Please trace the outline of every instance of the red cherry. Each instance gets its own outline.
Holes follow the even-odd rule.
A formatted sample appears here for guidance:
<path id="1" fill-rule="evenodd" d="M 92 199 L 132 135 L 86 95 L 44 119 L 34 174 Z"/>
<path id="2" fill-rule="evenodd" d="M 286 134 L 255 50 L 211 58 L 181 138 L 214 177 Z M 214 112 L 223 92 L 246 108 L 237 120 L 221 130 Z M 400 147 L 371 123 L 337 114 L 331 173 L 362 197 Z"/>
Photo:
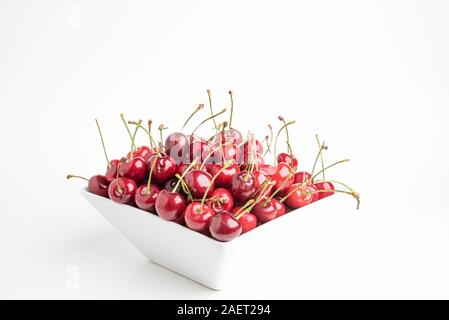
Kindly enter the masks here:
<path id="1" fill-rule="evenodd" d="M 180 132 L 176 132 L 171 134 L 166 138 L 165 143 L 165 149 L 166 153 L 170 155 L 175 161 L 177 163 L 188 160 L 189 152 L 189 148 L 190 142 L 188 137 L 184 134 Z"/>
<path id="2" fill-rule="evenodd" d="M 94 194 L 104 197 L 108 198 L 108 188 L 110 183 L 109 182 L 105 177 L 106 176 L 99 175 L 95 175 L 90 178 L 88 182 L 88 188 L 87 186 L 88 191 Z"/>
<path id="3" fill-rule="evenodd" d="M 306 172 L 297 172 L 294 177 L 294 183 L 303 183 L 307 181 L 309 181 L 313 183 L 312 177 L 310 173 Z"/>
<path id="4" fill-rule="evenodd" d="M 279 153 L 278 156 L 277 161 L 278 159 L 278 163 L 284 162 L 288 164 L 294 169 L 296 170 L 298 166 L 298 162 L 297 158 L 293 155 L 292 155 L 285 153 Z"/>
<path id="5" fill-rule="evenodd" d="M 258 224 L 257 218 L 253 213 L 247 212 L 245 214 L 241 216 L 238 220 L 239 224 L 242 226 L 242 231 L 241 235 L 257 227 L 257 222 Z M 238 206 L 233 208 L 232 212 L 235 216 L 239 211 L 241 207 L 239 206 Z"/>
<path id="6" fill-rule="evenodd" d="M 313 197 L 311 193 L 310 195 L 310 190 L 307 186 L 299 184 L 294 184 L 289 187 L 287 193 L 291 195 L 285 200 L 288 205 L 293 208 L 300 208 L 312 203 L 313 199 Z"/>
<path id="7" fill-rule="evenodd" d="M 228 212 L 224 211 L 219 213 L 212 217 L 210 221 L 209 230 L 213 238 L 219 241 L 224 241 L 222 242 L 230 241 L 234 239 L 240 235 L 242 231 L 242 227 L 236 219 Z"/>
<path id="8" fill-rule="evenodd" d="M 147 184 L 144 184 L 137 188 L 135 195 L 135 201 L 137 206 L 141 209 L 150 212 L 155 213 L 155 205 L 156 199 L 160 191 L 159 187 L 153 184 L 151 184 L 149 190 Z"/>
<path id="9" fill-rule="evenodd" d="M 149 147 L 145 146 L 141 146 L 137 148 L 131 153 L 132 152 L 128 152 L 127 157 L 127 159 L 135 158 L 139 157 L 143 159 L 147 162 L 149 159 L 154 153 Z M 131 156 L 132 153 L 132 158 Z"/>
<path id="10" fill-rule="evenodd" d="M 317 190 L 316 186 L 312 184 L 308 184 L 304 185 L 307 187 L 309 193 L 310 192 L 312 196 L 312 202 L 315 202 L 319 200 L 320 193 L 315 191 L 317 191 Z"/>
<path id="11" fill-rule="evenodd" d="M 292 174 L 293 170 L 289 164 L 282 162 L 277 164 L 277 172 L 270 176 L 275 183 L 275 187 L 274 187 L 276 190 L 280 188 L 280 191 L 287 190 L 292 184 L 294 179 L 292 175 L 287 181 L 287 178 L 290 174 Z M 287 182 L 285 183 L 286 180 Z"/>
<path id="12" fill-rule="evenodd" d="M 163 189 L 171 191 L 173 191 L 178 182 L 178 179 L 176 178 L 172 178 L 174 179 L 171 179 L 165 182 L 164 186 L 163 184 Z"/>
<path id="13" fill-rule="evenodd" d="M 186 208 L 184 218 L 187 226 L 191 229 L 200 232 L 207 232 L 211 218 L 215 215 L 215 211 L 206 204 L 204 204 L 201 210 L 201 202 L 196 201 L 189 204 Z"/>
<path id="14" fill-rule="evenodd" d="M 199 170 L 191 170 L 184 175 L 184 180 L 188 187 L 191 193 L 194 198 L 202 198 L 210 185 L 209 193 L 214 189 L 214 184 L 212 181 L 213 177 L 207 172 Z"/>
<path id="15" fill-rule="evenodd" d="M 265 175 L 265 173 L 259 170 L 255 170 L 257 171 L 253 171 L 253 174 L 256 179 L 256 189 L 257 191 L 254 196 L 258 196 L 262 194 L 262 190 L 263 192 L 265 197 L 267 197 L 271 194 L 273 190 L 273 186 L 272 184 L 264 188 L 264 186 L 260 186 L 268 179 L 271 181 L 271 178 L 269 178 Z"/>
<path id="16" fill-rule="evenodd" d="M 173 158 L 166 154 L 164 155 L 158 155 L 160 156 L 155 155 L 151 157 L 148 163 L 148 171 L 151 171 L 151 167 L 153 166 L 153 162 L 156 161 L 152 175 L 152 180 L 158 184 L 162 184 L 174 177 L 176 173 L 176 164 Z"/>
<path id="17" fill-rule="evenodd" d="M 122 159 L 119 166 L 119 172 L 120 176 L 134 180 L 137 183 L 141 182 L 145 177 L 147 173 L 147 166 L 146 161 L 142 158 L 138 157 L 131 159 Z"/>
<path id="18" fill-rule="evenodd" d="M 239 201 L 244 202 L 248 201 L 256 190 L 256 180 L 254 176 L 251 172 L 246 171 L 242 171 L 235 174 L 232 179 L 231 192 L 234 198 Z"/>
<path id="19" fill-rule="evenodd" d="M 231 194 L 227 189 L 221 188 L 217 188 L 210 194 L 209 199 L 209 200 L 205 203 L 217 213 L 221 211 L 231 211 L 234 205 L 234 200 Z"/>
<path id="20" fill-rule="evenodd" d="M 246 154 L 245 153 L 243 159 L 243 163 L 241 166 L 241 170 L 247 170 L 247 168 L 251 167 L 251 165 L 253 162 L 253 160 L 252 155 Z M 254 166 L 255 168 L 259 168 L 261 166 L 265 164 L 265 160 L 262 154 L 261 153 L 258 153 L 254 154 Z"/>
<path id="21" fill-rule="evenodd" d="M 277 166 L 269 164 L 259 164 L 258 169 L 259 171 L 263 172 L 266 176 L 270 176 L 274 175 L 277 171 Z"/>
<path id="22" fill-rule="evenodd" d="M 319 190 L 334 190 L 334 185 L 330 182 L 326 182 L 326 181 L 324 182 L 318 182 L 314 184 L 316 189 Z M 336 192 L 318 192 L 319 198 L 319 200 L 332 195 Z"/>
<path id="23" fill-rule="evenodd" d="M 243 137 L 241 133 L 237 130 L 233 128 L 224 131 L 216 134 L 213 139 L 213 142 L 220 142 L 224 144 L 227 142 L 234 144 L 239 145 L 243 142 Z"/>
<path id="24" fill-rule="evenodd" d="M 179 221 L 184 214 L 184 211 L 186 207 L 186 202 L 184 197 L 180 193 L 176 192 L 171 192 L 167 190 L 161 190 L 156 198 L 155 207 L 157 214 L 162 218 L 169 221 Z"/>
<path id="25" fill-rule="evenodd" d="M 277 210 L 276 218 L 281 216 L 285 214 L 286 212 L 286 208 L 284 204 L 278 200 L 274 198 L 272 199 L 274 203 Z"/>
<path id="26" fill-rule="evenodd" d="M 252 211 L 256 216 L 258 220 L 259 221 L 263 223 L 270 221 L 277 217 L 277 206 L 275 202 L 272 198 L 267 201 L 267 199 L 263 199 L 258 202 L 258 203 L 254 205 Z"/>
<path id="27" fill-rule="evenodd" d="M 258 153 L 263 154 L 264 150 L 264 148 L 261 142 L 260 142 L 256 139 L 252 139 L 254 140 L 246 141 L 243 145 L 243 151 L 244 155 L 249 155 L 253 153 Z"/>
<path id="28" fill-rule="evenodd" d="M 105 178 L 110 182 L 111 182 L 117 178 L 118 178 L 118 174 L 117 174 L 120 161 L 118 160 L 111 160 L 109 163 L 108 167 L 105 174 Z"/>
<path id="29" fill-rule="evenodd" d="M 223 187 L 228 188 L 230 187 L 232 183 L 232 179 L 235 174 L 240 171 L 240 168 L 238 164 L 232 164 L 218 175 L 215 181 L 215 185 L 218 187 Z M 215 176 L 223 167 L 222 165 L 218 164 L 209 164 L 211 165 L 206 165 L 208 168 L 209 173 L 213 176 Z"/>
<path id="30" fill-rule="evenodd" d="M 137 187 L 136 183 L 132 180 L 128 178 L 119 178 L 112 181 L 109 186 L 108 191 L 109 198 L 115 202 L 123 204 L 132 204 L 134 200 L 134 197 Z"/>
<path id="31" fill-rule="evenodd" d="M 221 163 L 233 160 L 237 162 L 240 160 L 240 156 L 241 152 L 240 148 L 235 144 L 233 144 L 227 143 L 229 144 L 224 144 L 220 146 L 219 144 L 215 144 L 210 147 L 203 155 L 203 159 L 205 159 L 209 153 L 213 152 L 212 158 L 214 163 Z"/>
<path id="32" fill-rule="evenodd" d="M 201 160 L 203 160 L 207 150 L 208 150 L 210 146 L 208 141 L 199 137 L 193 136 L 194 137 L 190 137 L 190 152 L 189 150 L 190 156 L 190 162 L 192 162 L 196 159 L 198 158 Z"/>

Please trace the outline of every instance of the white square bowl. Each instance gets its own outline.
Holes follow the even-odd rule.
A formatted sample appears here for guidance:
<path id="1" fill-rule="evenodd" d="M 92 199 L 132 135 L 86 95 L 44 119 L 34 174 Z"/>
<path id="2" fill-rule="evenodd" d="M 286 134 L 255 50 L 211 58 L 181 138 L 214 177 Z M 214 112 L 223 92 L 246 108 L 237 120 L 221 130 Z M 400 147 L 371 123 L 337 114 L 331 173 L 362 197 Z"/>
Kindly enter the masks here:
<path id="1" fill-rule="evenodd" d="M 102 215 L 150 261 L 215 290 L 221 290 L 282 258 L 296 249 L 299 243 L 299 236 L 295 228 L 300 221 L 301 213 L 317 207 L 313 204 L 290 212 L 279 218 L 264 224 L 249 232 L 229 242 L 220 242 L 175 223 L 164 220 L 158 216 L 128 205 L 117 204 L 109 199 L 92 194 L 82 188 L 81 193 Z"/>

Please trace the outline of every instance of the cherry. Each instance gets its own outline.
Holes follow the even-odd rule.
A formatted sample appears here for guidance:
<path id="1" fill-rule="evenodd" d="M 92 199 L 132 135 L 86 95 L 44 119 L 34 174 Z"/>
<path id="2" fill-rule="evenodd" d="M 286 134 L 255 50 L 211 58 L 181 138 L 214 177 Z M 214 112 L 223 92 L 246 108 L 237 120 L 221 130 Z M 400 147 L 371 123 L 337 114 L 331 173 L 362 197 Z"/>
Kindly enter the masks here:
<path id="1" fill-rule="evenodd" d="M 108 192 L 109 182 L 104 176 L 100 175 L 96 175 L 92 176 L 89 180 L 83 177 L 75 175 L 67 175 L 67 179 L 75 178 L 79 178 L 88 181 L 88 185 L 87 188 L 88 192 L 104 197 L 108 198 Z"/>
<path id="2" fill-rule="evenodd" d="M 203 158 L 210 146 L 208 141 L 200 137 L 195 136 L 191 136 L 190 139 L 190 161 L 194 161 L 193 160 L 198 158 L 202 160 L 205 159 Z"/>
<path id="3" fill-rule="evenodd" d="M 223 211 L 213 216 L 210 220 L 209 230 L 213 238 L 219 241 L 225 242 L 230 241 L 234 239 L 240 235 L 242 231 L 242 227 L 239 223 L 233 216 L 230 212 Z"/>
<path id="4" fill-rule="evenodd" d="M 273 184 L 271 184 L 265 188 L 262 188 L 262 186 L 267 180 L 267 178 L 269 182 L 272 179 L 267 177 L 263 171 L 257 170 L 252 172 L 256 180 L 256 184 L 255 184 L 257 192 L 254 194 L 257 196 L 261 195 L 263 191 L 263 195 L 267 197 L 272 194 Z"/>
<path id="5" fill-rule="evenodd" d="M 299 184 L 294 184 L 289 187 L 288 191 L 288 195 L 284 198 L 286 202 L 290 207 L 295 208 L 300 208 L 309 204 L 312 203 L 313 199 L 313 195 L 309 193 L 312 190 L 307 186 Z"/>
<path id="6" fill-rule="evenodd" d="M 117 178 L 111 182 L 108 188 L 108 192 L 109 198 L 115 202 L 123 204 L 133 204 L 134 197 L 137 187 L 136 183 L 132 180 L 128 178 Z"/>
<path id="7" fill-rule="evenodd" d="M 149 159 L 154 153 L 149 147 L 145 146 L 141 146 L 130 152 L 129 151 L 126 158 L 131 159 L 139 157 L 145 160 L 146 163 Z"/>
<path id="8" fill-rule="evenodd" d="M 272 200 L 275 205 L 276 209 L 277 209 L 276 218 L 277 218 L 285 214 L 286 212 L 286 208 L 284 204 L 280 201 L 274 198 Z"/>
<path id="9" fill-rule="evenodd" d="M 288 164 L 283 162 L 279 163 L 278 163 L 276 172 L 272 175 L 271 176 L 272 180 L 275 182 L 275 188 L 280 190 L 281 191 L 288 189 L 292 184 L 294 179 L 293 176 L 293 171 L 292 167 Z"/>
<path id="10" fill-rule="evenodd" d="M 278 168 L 276 165 L 264 164 L 259 164 L 258 166 L 258 170 L 262 172 L 267 176 L 271 176 L 270 177 L 276 173 Z"/>
<path id="11" fill-rule="evenodd" d="M 215 211 L 209 206 L 198 201 L 196 201 L 189 204 L 186 208 L 184 218 L 187 226 L 191 229 L 200 232 L 204 232 L 208 230 L 210 219 L 215 215 Z"/>
<path id="12" fill-rule="evenodd" d="M 241 149 L 235 144 L 228 143 L 224 144 L 215 144 L 211 146 L 211 149 L 213 149 L 213 157 L 215 161 L 215 163 L 219 163 L 226 162 L 232 160 L 233 160 L 237 162 L 240 160 Z M 206 150 L 205 153 L 207 154 L 211 152 L 210 150 Z M 205 159 L 204 155 L 203 154 L 203 159 Z"/>
<path id="13" fill-rule="evenodd" d="M 177 178 L 173 178 L 169 180 L 165 182 L 165 183 L 163 187 L 166 190 L 173 191 L 176 186 L 178 182 L 178 180 Z"/>
<path id="14" fill-rule="evenodd" d="M 281 153 L 279 154 L 277 159 L 278 163 L 284 162 L 288 164 L 294 169 L 296 170 L 298 166 L 298 162 L 297 158 L 293 155 L 292 155 L 285 153 Z"/>
<path id="15" fill-rule="evenodd" d="M 250 167 L 254 162 L 254 167 L 258 168 L 263 165 L 265 164 L 265 160 L 262 154 L 258 153 L 256 153 L 252 155 L 250 154 L 244 154 L 243 161 L 241 168 L 242 171 L 245 170 Z"/>
<path id="16" fill-rule="evenodd" d="M 146 162 L 143 158 L 137 157 L 136 158 L 126 159 L 122 159 L 119 166 L 119 174 L 120 176 L 134 180 L 137 183 L 141 182 L 145 177 L 147 173 L 147 166 Z"/>
<path id="17" fill-rule="evenodd" d="M 304 183 L 309 182 L 313 183 L 312 177 L 310 173 L 300 171 L 302 172 L 297 172 L 294 177 L 294 183 Z"/>
<path id="18" fill-rule="evenodd" d="M 186 202 L 184 197 L 180 193 L 176 192 L 171 192 L 167 190 L 161 190 L 156 198 L 155 207 L 157 214 L 162 218 L 169 221 L 179 221 L 184 214 L 184 211 L 186 207 Z"/>
<path id="19" fill-rule="evenodd" d="M 274 199 L 272 198 L 264 199 L 263 197 L 263 199 L 255 204 L 252 210 L 252 211 L 256 216 L 258 220 L 259 221 L 263 223 L 270 221 L 277 217 L 277 206 Z"/>
<path id="20" fill-rule="evenodd" d="M 248 171 L 242 171 L 235 174 L 232 179 L 231 192 L 234 198 L 239 201 L 244 202 L 250 199 L 256 189 L 256 179 L 252 173 Z"/>
<path id="21" fill-rule="evenodd" d="M 242 226 L 242 233 L 240 234 L 243 234 L 257 227 L 257 222 L 258 224 L 257 218 L 254 214 L 249 212 L 245 212 L 238 220 L 239 224 Z M 242 207 L 238 206 L 233 208 L 231 212 L 234 216 L 238 215 L 241 211 L 241 208 Z"/>
<path id="22" fill-rule="evenodd" d="M 204 196 L 206 191 L 210 187 L 210 191 L 212 191 L 214 187 L 214 182 L 211 180 L 213 179 L 212 175 L 207 172 L 200 170 L 189 170 L 185 175 L 184 179 L 191 193 L 194 198 L 200 198 Z"/>
<path id="23" fill-rule="evenodd" d="M 185 161 L 188 159 L 190 142 L 189 138 L 184 134 L 180 132 L 176 132 L 171 134 L 166 138 L 165 143 L 165 149 L 166 153 L 170 155 L 174 160 L 175 158 L 176 163 L 180 163 L 181 161 Z"/>
<path id="24" fill-rule="evenodd" d="M 118 160 L 111 160 L 108 164 L 107 169 L 105 174 L 105 178 L 107 179 L 109 183 L 119 177 L 118 174 L 118 169 L 120 161 Z"/>
<path id="25" fill-rule="evenodd" d="M 312 196 L 312 202 L 315 202 L 319 200 L 320 198 L 320 193 L 315 191 L 317 191 L 317 190 L 316 186 L 313 184 L 309 184 L 309 183 L 305 185 Z"/>
<path id="26" fill-rule="evenodd" d="M 210 208 L 211 208 L 217 213 L 221 211 L 231 211 L 234 205 L 234 200 L 231 194 L 227 189 L 221 188 L 217 188 L 211 193 L 209 198 L 206 203 Z"/>
<path id="27" fill-rule="evenodd" d="M 254 153 L 258 153 L 263 154 L 264 150 L 264 148 L 261 142 L 260 142 L 256 139 L 252 138 L 244 143 L 243 146 L 243 152 L 245 156 Z"/>
<path id="28" fill-rule="evenodd" d="M 141 209 L 150 212 L 155 213 L 155 206 L 156 198 L 157 198 L 160 191 L 159 187 L 153 184 L 152 183 L 148 189 L 148 184 L 144 184 L 137 188 L 135 195 L 135 201 L 137 206 Z"/>
<path id="29" fill-rule="evenodd" d="M 334 185 L 330 182 L 325 181 L 323 182 L 318 182 L 314 184 L 316 190 L 326 191 L 327 190 L 334 190 Z M 334 192 L 318 192 L 319 198 L 317 199 L 322 199 L 326 197 L 330 196 L 334 194 Z"/>
<path id="30" fill-rule="evenodd" d="M 232 164 L 218 175 L 215 181 L 215 186 L 220 187 L 228 188 L 231 186 L 233 177 L 236 173 L 240 172 L 240 168 L 238 164 L 234 163 L 235 164 Z M 205 166 L 208 167 L 208 172 L 214 176 L 224 167 L 220 164 L 210 164 Z"/>
<path id="31" fill-rule="evenodd" d="M 154 181 L 158 184 L 162 184 L 174 177 L 176 173 L 176 164 L 173 158 L 166 154 L 159 155 L 155 155 L 151 157 L 148 163 L 148 169 L 149 171 L 154 162 L 156 162 L 154 167 L 153 176 Z"/>

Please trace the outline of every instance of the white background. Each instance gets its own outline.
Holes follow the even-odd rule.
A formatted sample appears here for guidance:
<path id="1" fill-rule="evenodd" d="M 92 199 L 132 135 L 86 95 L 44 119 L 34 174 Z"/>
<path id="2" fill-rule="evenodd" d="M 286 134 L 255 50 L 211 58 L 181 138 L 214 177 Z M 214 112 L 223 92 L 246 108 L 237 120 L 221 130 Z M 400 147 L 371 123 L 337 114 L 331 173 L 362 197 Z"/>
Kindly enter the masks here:
<path id="1" fill-rule="evenodd" d="M 0 130 L 2 155 L 0 161 L 0 298 L 427 298 L 449 298 L 449 212 L 447 202 L 448 165 L 449 75 L 449 1 L 246 1 L 26 1 L 0 0 Z M 332 170 L 331 176 L 356 186 L 362 197 L 362 209 L 357 212 L 351 199 L 335 196 L 326 214 L 308 214 L 305 224 L 297 227 L 304 240 L 298 253 L 223 292 L 215 292 L 148 262 L 80 197 L 78 190 L 84 183 L 64 180 L 68 172 L 87 176 L 104 172 L 105 163 L 93 118 L 100 118 L 111 158 L 119 157 L 129 149 L 129 141 L 118 116 L 122 111 L 130 118 L 152 119 L 177 131 L 194 106 L 206 101 L 206 88 L 213 89 L 216 110 L 228 105 L 227 90 L 234 90 L 236 103 L 235 126 L 245 133 L 250 130 L 264 136 L 267 122 L 279 126 L 278 113 L 296 121 L 293 146 L 303 168 L 309 171 L 316 149 L 314 134 L 319 133 L 329 145 L 326 162 L 350 156 L 352 161 Z"/>

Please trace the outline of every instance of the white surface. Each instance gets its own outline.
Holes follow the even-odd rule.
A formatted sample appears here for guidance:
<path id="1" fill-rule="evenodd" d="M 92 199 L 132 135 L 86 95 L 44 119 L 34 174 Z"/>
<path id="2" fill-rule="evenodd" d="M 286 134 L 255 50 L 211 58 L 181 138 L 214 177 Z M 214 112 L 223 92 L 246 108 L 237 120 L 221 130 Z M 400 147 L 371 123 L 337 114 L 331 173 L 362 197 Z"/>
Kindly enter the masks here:
<path id="1" fill-rule="evenodd" d="M 445 1 L 167 1 L 161 2 L 135 1 L 126 4 L 113 1 L 4 1 L 0 1 L 0 86 L 1 134 L 0 187 L 0 298 L 410 298 L 449 298 L 449 209 L 447 204 L 449 91 L 449 2 Z M 312 216 L 296 227 L 303 240 L 298 254 L 227 290 L 217 293 L 148 262 L 79 196 L 81 182 L 63 180 L 67 172 L 89 175 L 103 172 L 104 161 L 93 118 L 101 119 L 111 158 L 120 156 L 130 146 L 117 114 L 122 111 L 131 118 L 150 117 L 176 130 L 197 103 L 206 101 L 205 88 L 213 89 L 216 109 L 228 103 L 226 93 L 229 88 L 235 91 L 236 109 L 235 126 L 262 135 L 268 120 L 275 124 L 278 113 L 297 121 L 293 146 L 302 164 L 309 168 L 315 153 L 314 133 L 320 133 L 330 147 L 326 155 L 327 162 L 350 156 L 353 162 L 333 170 L 331 176 L 355 185 L 362 195 L 362 210 L 354 212 L 352 200 L 336 196 L 320 219 Z M 257 115 L 251 122 L 247 117 Z"/>

